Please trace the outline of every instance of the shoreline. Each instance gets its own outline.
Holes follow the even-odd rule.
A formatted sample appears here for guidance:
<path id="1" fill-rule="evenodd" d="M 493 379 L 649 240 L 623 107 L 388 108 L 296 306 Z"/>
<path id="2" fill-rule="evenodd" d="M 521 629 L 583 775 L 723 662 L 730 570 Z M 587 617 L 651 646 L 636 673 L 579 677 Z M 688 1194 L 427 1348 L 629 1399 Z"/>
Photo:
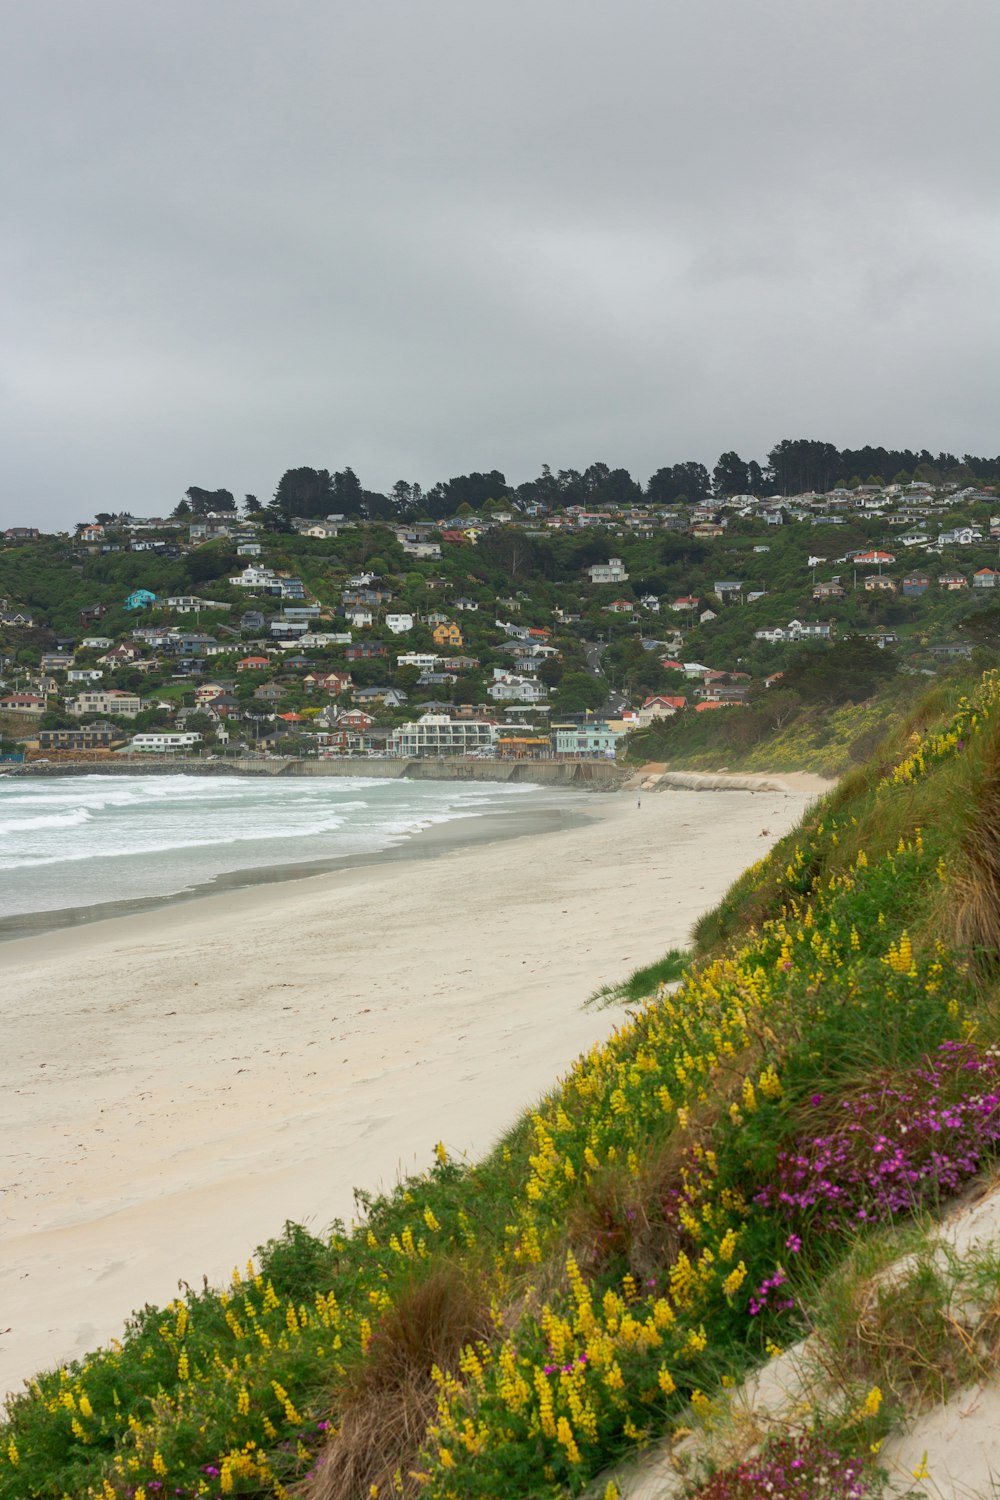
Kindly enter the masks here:
<path id="1" fill-rule="evenodd" d="M 179 1280 L 221 1282 L 289 1218 L 321 1230 L 352 1213 L 354 1186 L 370 1191 L 425 1168 L 439 1139 L 454 1156 L 479 1157 L 587 1049 L 611 1031 L 615 1015 L 582 1008 L 595 989 L 687 942 L 693 922 L 799 818 L 820 787 L 804 791 L 694 792 L 590 800 L 583 821 L 542 838 L 514 837 L 443 846 L 435 856 L 370 862 L 300 880 L 246 887 L 2 945 L 0 1116 L 13 1145 L 4 1200 L 7 1231 L 0 1246 L 0 1296 L 9 1330 L 0 1335 L 0 1391 L 118 1335 L 131 1309 L 171 1298 Z"/>
<path id="2" fill-rule="evenodd" d="M 46 909 L 0 918 L 0 953 L 11 942 L 143 914 L 232 892 L 311 879 L 327 874 L 386 863 L 438 857 L 454 848 L 497 842 L 581 825 L 588 819 L 581 802 L 574 802 L 571 809 L 552 806 L 464 813 L 396 837 L 396 841 L 382 848 L 315 859 L 246 867 L 214 875 L 200 882 L 165 893 L 86 905 Z"/>

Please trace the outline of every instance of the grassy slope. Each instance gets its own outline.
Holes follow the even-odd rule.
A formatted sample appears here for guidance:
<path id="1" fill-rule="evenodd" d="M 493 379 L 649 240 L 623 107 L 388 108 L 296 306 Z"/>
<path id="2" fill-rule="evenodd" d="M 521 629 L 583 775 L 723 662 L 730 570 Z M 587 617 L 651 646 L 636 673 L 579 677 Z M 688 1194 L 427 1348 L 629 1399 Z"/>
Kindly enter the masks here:
<path id="1" fill-rule="evenodd" d="M 387 1199 L 360 1201 L 361 1223 L 322 1242 L 293 1226 L 222 1294 L 205 1290 L 137 1315 L 124 1342 L 35 1381 L 15 1403 L 0 1439 L 1 1500 L 39 1496 L 282 1495 L 305 1477 L 305 1492 L 318 1500 L 417 1493 L 455 1499 L 576 1495 L 612 1461 L 711 1405 L 720 1389 L 803 1331 L 815 1288 L 867 1234 L 883 1227 L 877 1189 L 846 1179 L 838 1223 L 826 1204 L 799 1209 L 775 1199 L 775 1182 L 865 1096 L 916 1098 L 922 1062 L 944 1043 L 988 1046 L 997 1039 L 991 947 L 1000 900 L 1000 687 L 991 678 L 966 702 L 957 684 L 939 687 L 871 763 L 849 774 L 820 810 L 766 860 L 745 873 L 696 934 L 697 951 L 678 995 L 653 997 L 575 1067 L 532 1117 L 522 1119 L 485 1161 L 469 1166 L 438 1159 Z M 866 1460 L 891 1418 L 888 1406 L 861 1399 L 831 1415 L 835 1440 Z M 908 1164 L 913 1204 L 934 1202 L 936 1169 L 928 1151 Z M 966 1177 L 979 1166 L 984 1144 L 964 1142 L 960 1155 Z M 966 1075 L 948 1075 L 950 1109 Z"/>

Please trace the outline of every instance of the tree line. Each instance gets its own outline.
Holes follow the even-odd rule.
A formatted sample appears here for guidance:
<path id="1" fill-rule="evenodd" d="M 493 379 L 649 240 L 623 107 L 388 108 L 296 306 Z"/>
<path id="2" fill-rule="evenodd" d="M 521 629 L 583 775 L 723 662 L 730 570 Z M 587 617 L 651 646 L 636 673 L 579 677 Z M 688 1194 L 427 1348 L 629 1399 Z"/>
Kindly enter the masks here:
<path id="1" fill-rule="evenodd" d="M 301 466 L 285 471 L 266 507 L 251 494 L 243 497 L 247 513 L 261 513 L 270 529 L 288 531 L 292 517 L 322 518 L 334 514 L 378 520 L 444 519 L 465 508 L 472 511 L 512 506 L 522 511 L 538 504 L 551 511 L 576 506 L 666 504 L 745 495 L 782 497 L 811 491 L 823 494 L 836 487 L 923 481 L 931 485 L 997 482 L 1000 478 L 1000 458 L 873 446 L 840 449 L 830 442 L 802 438 L 780 440 L 767 454 L 764 465 L 730 450 L 722 453 L 711 472 L 701 462 L 690 460 L 658 468 L 643 486 L 627 469 L 596 462 L 583 469 L 553 469 L 546 463 L 537 477 L 513 487 L 498 469 L 451 477 L 425 489 L 417 482 L 400 479 L 385 493 L 366 489 L 351 466 L 338 471 Z M 173 513 L 178 518 L 239 509 L 231 491 L 191 486 Z"/>

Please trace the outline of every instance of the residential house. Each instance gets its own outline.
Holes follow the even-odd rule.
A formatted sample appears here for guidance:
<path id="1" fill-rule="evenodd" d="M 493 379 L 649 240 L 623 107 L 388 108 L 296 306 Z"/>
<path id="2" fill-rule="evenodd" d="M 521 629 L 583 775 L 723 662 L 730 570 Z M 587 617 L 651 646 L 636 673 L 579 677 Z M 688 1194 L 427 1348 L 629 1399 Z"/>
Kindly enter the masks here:
<path id="1" fill-rule="evenodd" d="M 241 575 L 229 578 L 229 583 L 234 587 L 281 593 L 281 588 L 274 570 L 259 564 L 248 564 Z"/>
<path id="2" fill-rule="evenodd" d="M 387 646 L 383 642 L 373 641 L 362 641 L 350 644 L 345 650 L 345 656 L 347 660 L 387 658 L 389 654 Z"/>
<path id="3" fill-rule="evenodd" d="M 386 614 L 384 621 L 387 630 L 394 635 L 406 633 L 414 628 L 415 616 L 409 612 L 394 612 Z"/>
<path id="4" fill-rule="evenodd" d="M 236 551 L 238 557 L 256 558 L 261 555 L 262 548 L 260 542 L 245 542 L 238 545 Z"/>
<path id="5" fill-rule="evenodd" d="M 408 700 L 408 695 L 398 688 L 390 687 L 370 686 L 355 689 L 353 695 L 355 704 L 361 706 L 381 705 L 387 708 L 396 709 L 404 707 Z"/>
<path id="6" fill-rule="evenodd" d="M 540 701 L 548 697 L 548 687 L 531 677 L 525 677 L 506 672 L 501 668 L 494 668 L 494 680 L 487 689 L 488 696 L 495 702 L 521 702 L 530 703 Z"/>
<path id="7" fill-rule="evenodd" d="M 940 533 L 936 539 L 939 546 L 969 546 L 983 540 L 982 533 L 979 529 L 969 526 L 960 526 Z"/>
<path id="8" fill-rule="evenodd" d="M 968 588 L 968 579 L 962 574 L 949 572 L 938 576 L 937 585 L 945 591 L 959 591 Z"/>
<path id="9" fill-rule="evenodd" d="M 686 699 L 682 696 L 660 695 L 650 695 L 644 700 L 638 715 L 640 726 L 645 727 L 656 720 L 675 716 L 678 712 L 683 712 L 686 707 Z"/>
<path id="10" fill-rule="evenodd" d="M 273 680 L 261 684 L 254 689 L 253 697 L 256 701 L 273 706 L 286 696 L 288 688 Z"/>
<path id="11" fill-rule="evenodd" d="M 439 542 L 426 541 L 403 536 L 400 540 L 403 552 L 418 559 L 437 559 L 441 557 L 441 546 Z"/>
<path id="12" fill-rule="evenodd" d="M 437 653 L 413 651 L 399 654 L 396 659 L 396 667 L 414 667 L 419 670 L 432 669 L 443 659 Z"/>
<path id="13" fill-rule="evenodd" d="M 344 616 L 352 628 L 370 628 L 374 621 L 374 612 L 369 606 L 351 605 L 345 607 L 343 611 Z"/>
<path id="14" fill-rule="evenodd" d="M 257 655 L 250 655 L 239 660 L 236 665 L 236 672 L 255 671 L 269 669 L 271 664 L 269 657 Z"/>
<path id="15" fill-rule="evenodd" d="M 370 729 L 374 723 L 374 719 L 372 715 L 359 708 L 339 710 L 336 720 L 337 726 L 358 731 Z"/>
<path id="16" fill-rule="evenodd" d="M 82 608 L 78 613 L 78 618 L 80 626 L 86 626 L 97 622 L 107 614 L 109 606 L 103 602 Z"/>
<path id="17" fill-rule="evenodd" d="M 995 587 L 1000 579 L 1000 572 L 986 567 L 975 572 L 972 579 L 972 586 L 976 589 L 991 589 Z"/>
<path id="18" fill-rule="evenodd" d="M 603 606 L 603 611 L 614 613 L 618 615 L 627 615 L 631 616 L 635 614 L 636 606 L 632 601 L 625 599 L 617 599 Z"/>
<path id="19" fill-rule="evenodd" d="M 349 673 L 333 671 L 329 672 L 318 671 L 307 674 L 303 679 L 303 684 L 307 692 L 320 691 L 333 695 L 337 695 L 343 692 L 351 690 L 353 682 Z"/>
<path id="20" fill-rule="evenodd" d="M 613 557 L 606 563 L 595 564 L 585 570 L 589 575 L 592 584 L 597 585 L 616 583 L 622 583 L 628 581 L 628 575 L 621 558 Z"/>
<path id="21" fill-rule="evenodd" d="M 930 579 L 927 575 L 917 574 L 908 576 L 903 578 L 901 587 L 903 595 L 907 597 L 920 597 L 926 593 L 930 586 Z"/>
<path id="22" fill-rule="evenodd" d="M 293 620 L 283 617 L 275 617 L 270 621 L 269 632 L 272 639 L 277 642 L 290 642 L 297 643 L 309 630 L 308 621 Z"/>
<path id="23" fill-rule="evenodd" d="M 40 533 L 37 528 L 29 527 L 9 527 L 3 532 L 4 539 L 9 542 L 31 542 L 40 540 Z"/>
<path id="24" fill-rule="evenodd" d="M 106 716 L 134 718 L 147 706 L 138 695 L 117 689 L 99 689 L 95 688 L 80 692 L 76 698 L 66 702 L 66 710 L 75 717 L 96 716 Z"/>
<path id="25" fill-rule="evenodd" d="M 812 591 L 813 600 L 832 598 L 844 598 L 846 589 L 838 582 L 828 581 L 815 585 Z"/>
<path id="26" fill-rule="evenodd" d="M 33 618 L 29 612 L 19 609 L 0 609 L 0 625 L 28 628 L 33 627 Z"/>
<path id="27" fill-rule="evenodd" d="M 228 603 L 187 595 L 167 596 L 161 602 L 165 607 L 178 614 L 197 614 L 204 610 L 229 611 L 231 607 Z"/>
<path id="28" fill-rule="evenodd" d="M 739 602 L 744 586 L 742 581 L 724 580 L 714 582 L 713 591 L 723 603 Z"/>
<path id="29" fill-rule="evenodd" d="M 0 712 L 7 713 L 34 715 L 44 713 L 46 706 L 46 698 L 37 694 L 23 693 L 14 693 L 0 699 Z"/>
<path id="30" fill-rule="evenodd" d="M 99 668 L 72 668 L 67 671 L 67 683 L 94 682 L 102 680 L 104 675 L 103 670 Z"/>
<path id="31" fill-rule="evenodd" d="M 247 610 L 240 616 L 239 627 L 243 631 L 258 631 L 264 629 L 266 618 L 260 610 Z"/>
<path id="32" fill-rule="evenodd" d="M 72 666 L 74 658 L 72 654 L 56 651 L 43 653 L 40 659 L 40 667 L 43 672 L 60 671 L 67 670 Z"/>
<path id="33" fill-rule="evenodd" d="M 863 580 L 865 592 L 897 592 L 897 583 L 887 575 L 878 574 L 868 576 Z"/>
<path id="34" fill-rule="evenodd" d="M 89 649 L 105 651 L 110 649 L 114 643 L 112 638 L 103 636 L 85 636 L 81 642 L 81 647 L 85 649 Z"/>
<path id="35" fill-rule="evenodd" d="M 122 642 L 99 658 L 99 662 L 113 670 L 123 667 L 131 666 L 139 659 L 141 654 L 138 648 L 126 642 Z"/>
<path id="36" fill-rule="evenodd" d="M 432 631 L 432 637 L 436 645 L 454 648 L 459 648 L 463 646 L 464 642 L 460 627 L 454 622 L 437 624 Z"/>
<path id="37" fill-rule="evenodd" d="M 641 597 L 639 602 L 644 609 L 653 613 L 660 613 L 660 600 L 655 594 L 646 594 Z"/>
<path id="38" fill-rule="evenodd" d="M 454 608 L 459 611 L 466 612 L 478 612 L 480 606 L 478 602 L 470 598 L 464 597 L 454 600 Z"/>

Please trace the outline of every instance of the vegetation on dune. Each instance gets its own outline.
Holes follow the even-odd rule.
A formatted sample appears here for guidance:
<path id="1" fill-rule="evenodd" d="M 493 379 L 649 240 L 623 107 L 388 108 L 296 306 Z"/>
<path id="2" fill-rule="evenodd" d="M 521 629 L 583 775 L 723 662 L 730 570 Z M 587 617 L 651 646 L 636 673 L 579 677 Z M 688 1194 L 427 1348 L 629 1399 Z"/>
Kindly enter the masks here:
<path id="1" fill-rule="evenodd" d="M 676 993 L 654 992 L 479 1164 L 454 1163 L 440 1145 L 428 1171 L 375 1201 L 359 1194 L 359 1222 L 321 1240 L 290 1224 L 224 1292 L 186 1289 L 169 1307 L 139 1312 L 121 1342 L 34 1381 L 14 1400 L 0 1439 L 0 1497 L 135 1497 L 239 1495 L 381 1500 L 396 1495 L 461 1500 L 619 1494 L 607 1468 L 655 1438 L 722 1415 L 732 1386 L 839 1307 L 842 1374 L 831 1399 L 800 1416 L 800 1427 L 698 1479 L 705 1500 L 739 1500 L 786 1475 L 785 1495 L 877 1495 L 879 1444 L 910 1393 L 898 1359 L 874 1363 L 848 1335 L 865 1317 L 877 1331 L 887 1315 L 877 1299 L 850 1306 L 836 1279 L 919 1212 L 926 1214 L 994 1158 L 1000 1123 L 995 957 L 1000 897 L 1000 678 L 990 674 L 968 694 L 943 684 L 768 857 L 747 871 L 695 934 L 696 949 Z M 957 1373 L 966 1369 L 954 1338 L 943 1352 Z"/>

